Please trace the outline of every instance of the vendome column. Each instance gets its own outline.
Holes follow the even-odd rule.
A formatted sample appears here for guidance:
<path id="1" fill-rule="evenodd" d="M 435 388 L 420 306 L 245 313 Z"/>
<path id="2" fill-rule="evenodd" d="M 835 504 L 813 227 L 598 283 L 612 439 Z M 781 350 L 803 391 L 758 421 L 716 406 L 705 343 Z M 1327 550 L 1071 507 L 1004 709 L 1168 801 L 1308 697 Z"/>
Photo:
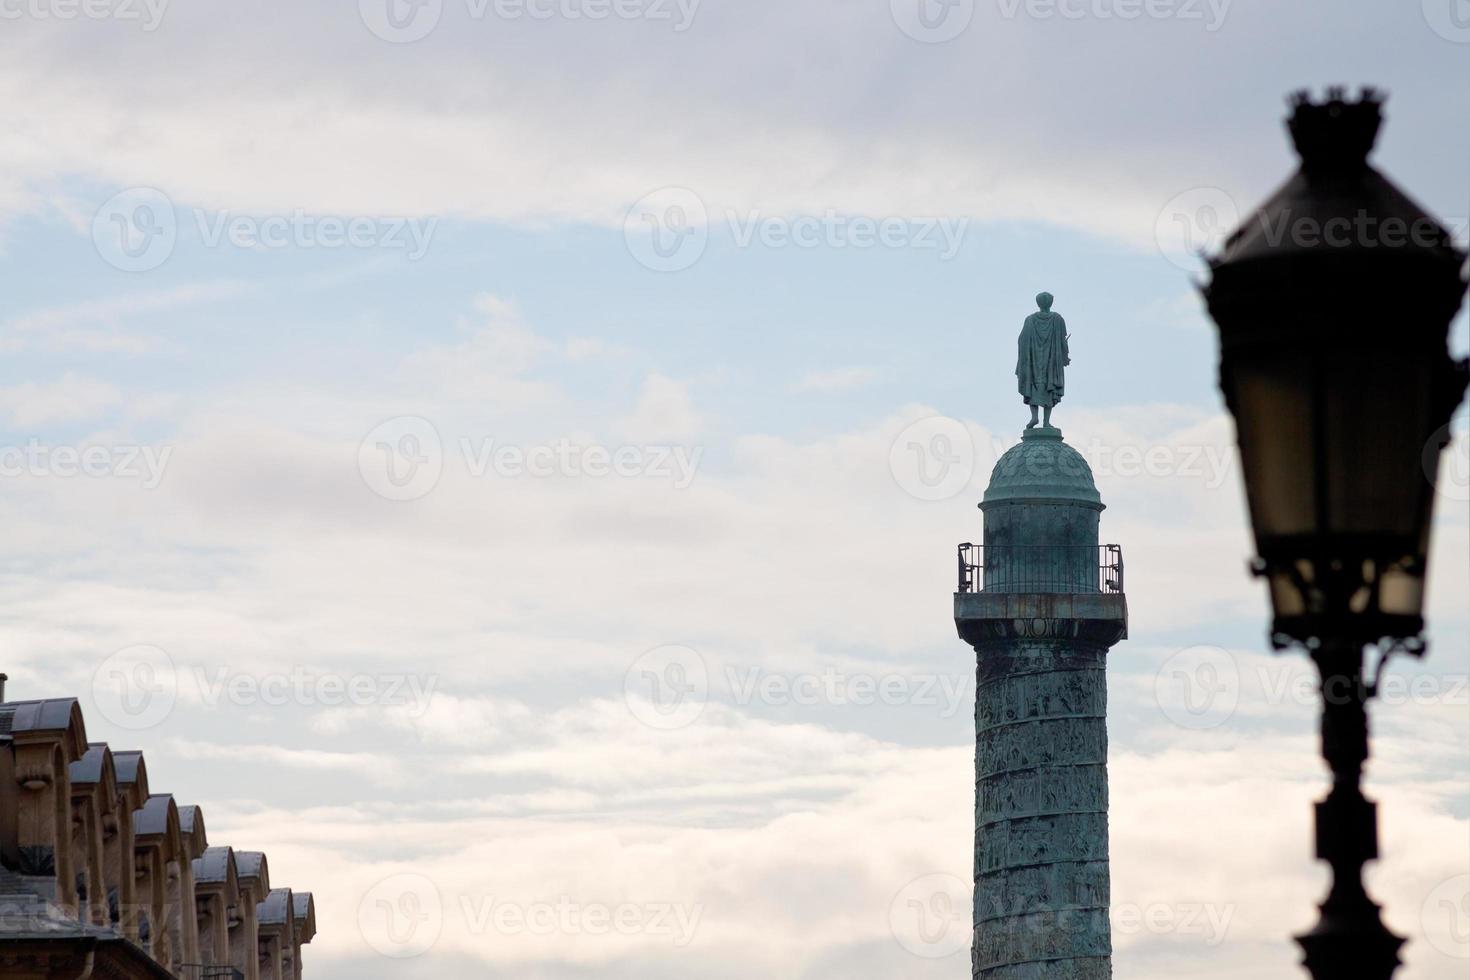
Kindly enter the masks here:
<path id="1" fill-rule="evenodd" d="M 1099 515 L 1104 508 L 1085 459 L 1063 441 L 1061 430 L 1032 421 L 1019 443 L 998 460 L 980 506 L 984 514 L 983 546 L 961 545 L 955 609 L 956 630 L 977 654 L 976 783 L 972 976 L 989 980 L 1097 980 L 1110 977 L 1108 800 L 1105 663 L 1109 648 L 1127 635 L 1127 616 L 1121 548 L 1099 544 Z M 1065 326 L 1057 315 L 1056 349 L 1027 352 L 1028 332 L 1022 334 L 1018 378 L 1027 396 L 1029 356 L 1058 359 L 1052 393 L 1026 398 L 1029 405 L 1051 409 L 1060 398 L 1060 364 L 1067 362 Z M 1038 302 L 1048 315 L 1051 297 L 1043 293 Z"/>

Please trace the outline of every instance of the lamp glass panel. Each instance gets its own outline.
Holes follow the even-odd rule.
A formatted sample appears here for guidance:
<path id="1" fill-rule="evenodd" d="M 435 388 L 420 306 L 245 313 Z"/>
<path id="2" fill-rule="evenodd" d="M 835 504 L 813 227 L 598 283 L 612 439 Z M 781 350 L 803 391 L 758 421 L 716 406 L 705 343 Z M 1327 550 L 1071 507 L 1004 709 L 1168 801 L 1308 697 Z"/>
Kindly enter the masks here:
<path id="1" fill-rule="evenodd" d="M 1422 576 L 1411 572 L 1401 567 L 1395 567 L 1385 571 L 1380 580 L 1379 607 L 1383 613 L 1395 615 L 1418 616 L 1422 614 L 1424 597 L 1424 580 Z"/>
<path id="2" fill-rule="evenodd" d="M 1301 616 L 1307 612 L 1306 600 L 1297 582 L 1287 570 L 1278 569 L 1271 572 L 1268 579 L 1269 589 L 1273 612 L 1278 616 Z"/>
<path id="3" fill-rule="evenodd" d="M 1312 365 L 1306 356 L 1268 361 L 1242 359 L 1232 367 L 1234 412 L 1252 518 L 1258 542 L 1280 536 L 1309 534 L 1317 530 L 1315 513 L 1312 390 Z"/>
<path id="4" fill-rule="evenodd" d="M 1416 542 L 1423 496 L 1429 489 L 1423 475 L 1421 459 L 1430 399 L 1430 364 L 1427 358 L 1409 356 L 1402 350 L 1385 351 L 1338 351 L 1324 357 L 1322 377 L 1324 395 L 1322 429 L 1327 453 L 1325 533 L 1336 535 L 1366 535 L 1394 542 L 1399 554 L 1412 554 Z"/>

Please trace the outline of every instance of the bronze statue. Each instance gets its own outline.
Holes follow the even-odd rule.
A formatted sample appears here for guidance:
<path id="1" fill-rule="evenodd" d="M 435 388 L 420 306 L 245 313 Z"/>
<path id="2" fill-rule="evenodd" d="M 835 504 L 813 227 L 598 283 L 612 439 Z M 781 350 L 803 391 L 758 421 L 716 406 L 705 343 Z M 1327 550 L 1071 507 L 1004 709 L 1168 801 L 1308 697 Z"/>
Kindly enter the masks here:
<path id="1" fill-rule="evenodd" d="M 1016 370 L 1019 392 L 1031 409 L 1031 419 L 1026 428 L 1035 428 L 1038 424 L 1038 408 L 1044 409 L 1044 426 L 1050 428 L 1052 408 L 1061 400 L 1065 390 L 1064 367 L 1070 363 L 1066 325 L 1062 316 L 1051 311 L 1053 296 L 1043 291 L 1035 298 L 1040 310 L 1026 318 L 1018 341 L 1018 360 Z"/>

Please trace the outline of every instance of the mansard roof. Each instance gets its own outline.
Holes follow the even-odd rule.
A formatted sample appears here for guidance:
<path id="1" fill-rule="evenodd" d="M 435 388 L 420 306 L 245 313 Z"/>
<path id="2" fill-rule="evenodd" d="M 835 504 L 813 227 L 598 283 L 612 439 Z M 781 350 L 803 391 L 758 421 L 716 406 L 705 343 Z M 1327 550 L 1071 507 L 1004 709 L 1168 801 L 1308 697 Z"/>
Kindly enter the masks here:
<path id="1" fill-rule="evenodd" d="M 238 878 L 235 853 L 230 846 L 209 847 L 200 857 L 194 859 L 192 863 L 193 874 L 196 885 L 215 884 L 223 885 L 227 894 L 232 894 L 238 892 Z"/>
<path id="2" fill-rule="evenodd" d="M 69 779 L 74 784 L 80 783 L 87 784 L 99 782 L 102 778 L 105 761 L 110 754 L 105 743 L 91 743 L 81 757 L 69 765 Z"/>
<path id="3" fill-rule="evenodd" d="M 113 756 L 119 784 L 128 784 L 139 783 L 146 794 L 147 784 L 147 774 L 142 752 L 138 750 L 113 750 Z"/>
<path id="4" fill-rule="evenodd" d="M 297 940 L 304 945 L 310 943 L 316 932 L 314 901 L 312 892 L 292 891 L 293 914 L 297 922 Z"/>
<path id="5" fill-rule="evenodd" d="M 167 841 L 179 841 L 179 821 L 177 808 L 172 794 L 153 794 L 148 797 L 143 806 L 134 812 L 133 826 L 135 841 L 139 843 L 146 843 L 145 838 L 161 838 Z"/>
<path id="6" fill-rule="evenodd" d="M 186 843 L 190 858 L 196 858 L 205 853 L 208 848 L 208 843 L 202 808 L 197 805 L 185 805 L 178 808 L 181 835 Z"/>
<path id="7" fill-rule="evenodd" d="M 264 893 L 270 891 L 268 865 L 265 854 L 255 851 L 235 851 L 238 876 L 241 880 L 253 879 L 258 881 L 259 892 Z"/>
<path id="8" fill-rule="evenodd" d="M 69 765 L 69 779 L 74 786 L 100 785 L 108 810 L 117 792 L 117 781 L 114 757 L 106 743 L 91 743 L 84 754 Z"/>
<path id="9" fill-rule="evenodd" d="M 74 697 L 0 703 L 0 754 L 32 754 L 26 764 L 74 787 L 78 798 L 89 795 L 107 818 L 104 828 L 131 840 L 136 853 L 155 863 L 160 856 L 179 873 L 178 885 L 195 888 L 194 897 L 222 895 L 226 906 L 237 910 L 243 899 L 251 903 L 242 928 L 269 927 L 271 942 L 279 942 L 288 978 L 296 970 L 300 944 L 310 942 L 316 931 L 313 895 L 270 886 L 267 856 L 259 851 L 237 852 L 228 846 L 210 847 L 203 812 L 198 805 L 178 805 L 172 794 L 151 792 L 143 752 L 113 749 L 105 742 L 87 742 L 80 705 Z M 8 956 L 27 957 L 33 951 L 96 952 L 94 975 L 177 979 L 165 967 L 178 965 L 178 943 L 160 943 L 153 951 L 126 920 L 97 926 L 85 901 L 87 894 L 116 893 L 134 872 L 133 855 L 119 855 L 120 861 L 94 851 L 103 843 L 94 833 L 71 838 L 69 848 L 55 850 L 49 842 L 69 840 L 73 812 L 48 794 L 0 794 L 0 831 L 9 827 L 4 864 L 0 864 L 0 947 Z M 195 918 L 175 918 L 168 928 L 187 936 L 198 923 Z M 17 842 L 40 855 L 29 863 L 13 858 Z M 199 918 L 210 915 L 182 894 L 183 909 L 196 908 Z M 149 897 L 136 895 L 129 900 L 146 907 Z M 245 949 L 252 949 L 255 941 L 247 936 Z"/>
<path id="10" fill-rule="evenodd" d="M 294 928 L 294 913 L 291 889 L 287 888 L 274 888 L 257 904 L 257 921 L 263 925 L 286 925 Z"/>
<path id="11" fill-rule="evenodd" d="M 197 805 L 190 804 L 178 806 L 181 831 L 186 834 L 193 834 L 197 830 L 202 833 L 204 829 L 202 809 Z"/>
<path id="12" fill-rule="evenodd" d="M 76 698 L 55 698 L 39 700 L 7 702 L 0 705 L 0 733 L 21 736 L 31 733 L 61 732 L 66 736 L 71 758 L 80 758 L 88 748 L 80 706 Z"/>

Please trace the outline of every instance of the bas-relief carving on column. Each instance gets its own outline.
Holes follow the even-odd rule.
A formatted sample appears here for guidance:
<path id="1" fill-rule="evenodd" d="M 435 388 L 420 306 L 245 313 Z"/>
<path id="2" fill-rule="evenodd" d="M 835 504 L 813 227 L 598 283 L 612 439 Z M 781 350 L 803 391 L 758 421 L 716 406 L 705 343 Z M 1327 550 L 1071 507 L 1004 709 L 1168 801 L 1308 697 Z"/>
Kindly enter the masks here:
<path id="1" fill-rule="evenodd" d="M 979 920 L 985 922 L 1017 915 L 1027 915 L 1047 909 L 1082 910 L 1104 908 L 1109 892 L 1109 869 L 1106 861 L 1077 861 L 1003 869 L 980 874 L 981 900 L 976 907 Z"/>
<path id="2" fill-rule="evenodd" d="M 988 730 L 977 739 L 977 776 L 983 779 L 987 776 L 1049 766 L 1105 765 L 1106 761 L 1106 740 L 1105 721 L 1100 718 L 1068 718 L 1027 722 Z"/>
<path id="3" fill-rule="evenodd" d="M 997 726 L 1030 720 L 1074 717 L 1103 718 L 1106 711 L 1106 690 L 1098 675 L 1102 670 L 1101 665 L 1092 669 L 1067 669 L 1051 666 L 1043 673 L 1013 673 L 981 679 L 985 697 L 977 699 L 976 721 L 977 731 L 984 732 Z"/>
<path id="4" fill-rule="evenodd" d="M 1059 642 L 1057 637 L 1043 638 L 1032 637 L 1018 638 L 1008 626 L 1002 636 L 979 642 L 986 652 L 978 659 L 977 678 L 982 685 L 1021 675 L 1083 669 L 1104 670 L 1106 662 L 1106 648 L 1073 642 Z"/>
<path id="5" fill-rule="evenodd" d="M 1105 907 L 1081 910 L 1048 910 L 982 924 L 976 951 L 976 965 L 982 976 L 994 968 L 1015 964 L 1064 961 L 1075 958 L 1108 957 L 1111 951 L 1108 929 L 1108 911 Z"/>
<path id="6" fill-rule="evenodd" d="M 1107 772 L 1103 765 L 1056 770 L 1026 771 L 1002 774 L 997 778 L 983 778 L 977 781 L 976 825 L 982 828 L 1002 820 L 1086 812 L 1106 812 L 1108 803 Z"/>
<path id="7" fill-rule="evenodd" d="M 976 851 L 977 869 L 981 874 L 1006 868 L 1066 861 L 1107 861 L 1107 819 L 1104 813 L 1085 813 L 1002 821 L 983 828 Z"/>
<path id="8" fill-rule="evenodd" d="M 1099 980 L 1110 976 L 1107 761 L 1105 650 L 1065 640 L 1066 630 L 1041 629 L 1021 638 L 1017 632 L 977 647 L 975 920 L 977 932 L 972 961 L 973 975 L 988 980 Z"/>

